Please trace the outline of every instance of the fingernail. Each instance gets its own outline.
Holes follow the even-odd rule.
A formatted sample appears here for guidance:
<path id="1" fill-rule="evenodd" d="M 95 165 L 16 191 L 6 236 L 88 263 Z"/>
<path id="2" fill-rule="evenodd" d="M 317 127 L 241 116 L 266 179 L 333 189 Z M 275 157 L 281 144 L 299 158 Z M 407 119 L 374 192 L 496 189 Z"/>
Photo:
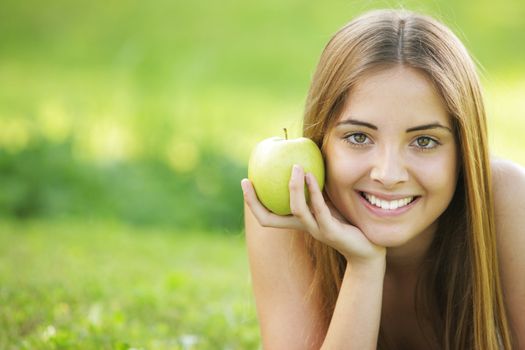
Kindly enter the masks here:
<path id="1" fill-rule="evenodd" d="M 316 182 L 317 184 L 317 179 L 315 177 L 312 173 L 308 173 L 307 180 L 308 187 L 309 186 L 315 186 Z"/>
<path id="2" fill-rule="evenodd" d="M 246 192 L 246 188 L 247 184 L 246 183 L 246 179 L 242 179 L 244 180 L 241 180 L 241 187 L 244 194 Z"/>

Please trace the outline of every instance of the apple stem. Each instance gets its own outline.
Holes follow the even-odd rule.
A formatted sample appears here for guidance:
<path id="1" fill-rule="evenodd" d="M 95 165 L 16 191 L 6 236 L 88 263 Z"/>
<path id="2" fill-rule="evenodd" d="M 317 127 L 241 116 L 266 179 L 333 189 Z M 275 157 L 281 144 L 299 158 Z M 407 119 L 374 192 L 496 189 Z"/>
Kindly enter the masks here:
<path id="1" fill-rule="evenodd" d="M 287 128 L 283 128 L 285 136 L 285 139 L 288 140 L 288 137 Z"/>

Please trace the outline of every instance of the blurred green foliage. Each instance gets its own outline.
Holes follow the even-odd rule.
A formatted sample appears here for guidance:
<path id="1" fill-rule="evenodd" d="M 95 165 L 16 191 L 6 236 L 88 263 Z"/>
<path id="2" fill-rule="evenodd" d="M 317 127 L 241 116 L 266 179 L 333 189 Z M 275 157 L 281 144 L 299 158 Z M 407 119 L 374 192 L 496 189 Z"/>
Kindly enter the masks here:
<path id="1" fill-rule="evenodd" d="M 521 37 L 525 29 L 525 3 L 521 1 L 353 1 L 331 0 L 320 2 L 294 0 L 250 2 L 230 0 L 223 1 L 155 0 L 146 2 L 137 0 L 81 1 L 52 0 L 47 2 L 3 0 L 0 9 L 0 208 L 2 215 L 20 218 L 45 217 L 117 218 L 131 223 L 188 227 L 235 229 L 241 227 L 242 207 L 239 181 L 245 174 L 249 150 L 260 139 L 280 133 L 286 126 L 296 135 L 300 133 L 302 104 L 319 54 L 330 36 L 353 16 L 368 9 L 382 7 L 403 7 L 433 14 L 451 26 L 483 66 L 494 149 L 500 154 L 525 163 L 520 132 L 525 126 L 521 113 L 525 108 L 523 104 L 525 48 Z"/>
<path id="2" fill-rule="evenodd" d="M 199 164 L 195 166 L 192 173 L 182 174 L 174 172 L 166 163 L 154 158 L 137 160 L 133 163 L 90 164 L 73 159 L 70 143 L 56 145 L 42 141 L 31 145 L 15 154 L 0 150 L 0 182 L 3 188 L 0 194 L 0 211 L 15 218 L 26 219 L 34 216 L 57 218 L 80 217 L 87 219 L 109 219 L 115 216 L 127 222 L 139 225 L 152 225 L 175 226 L 179 228 L 200 228 L 221 227 L 228 230 L 238 229 L 242 222 L 242 214 L 239 209 L 243 204 L 240 196 L 231 194 L 237 192 L 237 181 L 245 172 L 228 158 L 209 150 L 203 150 Z"/>

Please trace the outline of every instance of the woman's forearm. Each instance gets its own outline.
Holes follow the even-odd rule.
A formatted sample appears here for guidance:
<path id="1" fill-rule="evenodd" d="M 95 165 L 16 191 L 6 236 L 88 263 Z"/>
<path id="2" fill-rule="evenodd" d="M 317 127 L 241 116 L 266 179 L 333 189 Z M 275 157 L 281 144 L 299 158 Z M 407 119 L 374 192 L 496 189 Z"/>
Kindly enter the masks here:
<path id="1" fill-rule="evenodd" d="M 376 349 L 381 315 L 383 284 L 386 261 L 382 259 L 367 266 L 353 265 L 348 262 L 333 315 L 323 344 L 322 349 L 357 349 L 361 350 Z"/>

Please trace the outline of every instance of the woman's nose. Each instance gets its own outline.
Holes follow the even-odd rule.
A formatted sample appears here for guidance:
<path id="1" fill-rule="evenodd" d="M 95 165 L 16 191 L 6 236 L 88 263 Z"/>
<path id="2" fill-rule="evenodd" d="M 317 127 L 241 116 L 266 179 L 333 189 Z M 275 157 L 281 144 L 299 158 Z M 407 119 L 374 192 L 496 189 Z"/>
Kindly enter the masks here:
<path id="1" fill-rule="evenodd" d="M 403 155 L 398 151 L 390 149 L 382 152 L 376 159 L 370 174 L 371 179 L 382 184 L 385 188 L 391 188 L 400 183 L 408 181 L 409 176 Z"/>

